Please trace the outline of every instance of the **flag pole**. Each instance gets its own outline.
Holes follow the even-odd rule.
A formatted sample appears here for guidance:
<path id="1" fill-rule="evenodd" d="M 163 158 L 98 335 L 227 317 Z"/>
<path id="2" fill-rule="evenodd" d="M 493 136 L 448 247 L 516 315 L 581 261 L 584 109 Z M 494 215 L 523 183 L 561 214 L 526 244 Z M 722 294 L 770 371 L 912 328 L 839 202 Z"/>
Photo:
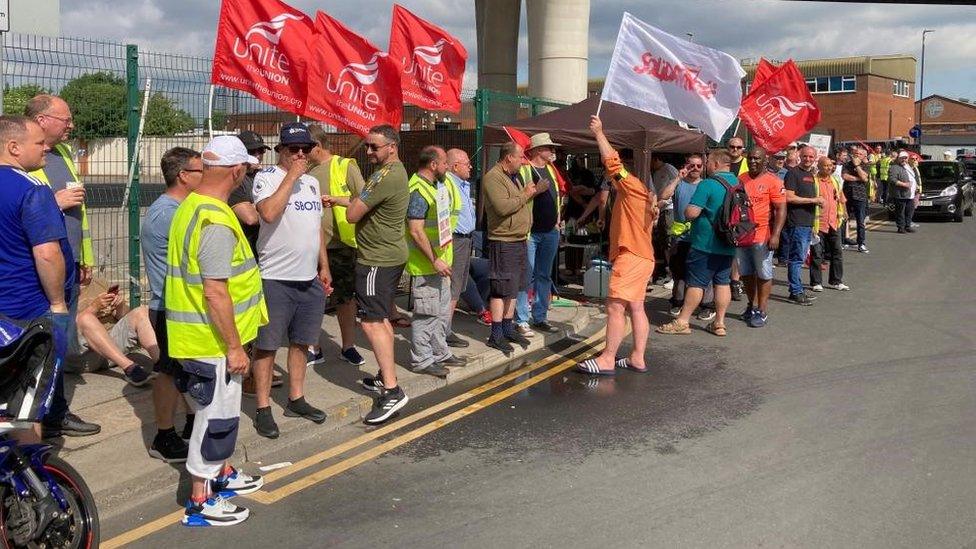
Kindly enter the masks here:
<path id="1" fill-rule="evenodd" d="M 601 108 L 602 110 L 603 101 L 602 96 L 599 102 L 598 101 L 598 106 L 596 112 L 596 116 L 598 117 L 600 116 Z"/>
<path id="2" fill-rule="evenodd" d="M 215 88 L 215 84 L 211 84 L 209 88 L 208 100 L 207 121 L 208 130 L 209 138 L 213 140 L 213 125 L 212 121 L 213 109 L 213 100 Z"/>

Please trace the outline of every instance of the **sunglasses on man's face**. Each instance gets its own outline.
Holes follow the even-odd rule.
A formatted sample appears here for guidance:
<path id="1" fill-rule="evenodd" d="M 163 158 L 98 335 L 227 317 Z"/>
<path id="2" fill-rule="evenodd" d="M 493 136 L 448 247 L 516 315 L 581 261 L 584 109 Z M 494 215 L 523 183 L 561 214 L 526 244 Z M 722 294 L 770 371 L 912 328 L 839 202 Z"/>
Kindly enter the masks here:
<path id="1" fill-rule="evenodd" d="M 390 143 L 380 144 L 370 143 L 366 143 L 365 146 L 366 149 L 372 151 L 377 151 L 382 148 L 387 146 L 391 144 Z"/>
<path id="2" fill-rule="evenodd" d="M 764 159 L 761 157 L 750 157 L 749 156 L 748 161 L 753 162 L 762 162 Z"/>
<path id="3" fill-rule="evenodd" d="M 740 146 L 730 145 L 727 147 L 731 150 L 739 150 L 744 149 L 744 146 Z"/>
<path id="4" fill-rule="evenodd" d="M 699 163 L 695 164 L 696 163 L 689 163 L 687 166 L 688 169 L 700 169 L 704 166 L 703 165 Z"/>
<path id="5" fill-rule="evenodd" d="M 315 145 L 297 146 L 299 145 L 292 145 L 287 147 L 291 154 L 297 154 L 299 151 L 307 155 L 311 152 Z"/>

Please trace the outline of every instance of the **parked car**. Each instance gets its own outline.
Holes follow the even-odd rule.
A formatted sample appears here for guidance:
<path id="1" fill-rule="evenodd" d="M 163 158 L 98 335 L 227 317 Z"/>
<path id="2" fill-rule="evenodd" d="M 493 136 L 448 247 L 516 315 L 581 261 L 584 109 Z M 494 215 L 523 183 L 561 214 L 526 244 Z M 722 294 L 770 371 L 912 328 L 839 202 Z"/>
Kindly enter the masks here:
<path id="1" fill-rule="evenodd" d="M 951 217 L 957 222 L 962 222 L 965 216 L 971 216 L 973 212 L 976 190 L 971 173 L 961 161 L 923 161 L 918 164 L 922 182 L 922 193 L 916 211 L 917 215 L 934 215 Z"/>

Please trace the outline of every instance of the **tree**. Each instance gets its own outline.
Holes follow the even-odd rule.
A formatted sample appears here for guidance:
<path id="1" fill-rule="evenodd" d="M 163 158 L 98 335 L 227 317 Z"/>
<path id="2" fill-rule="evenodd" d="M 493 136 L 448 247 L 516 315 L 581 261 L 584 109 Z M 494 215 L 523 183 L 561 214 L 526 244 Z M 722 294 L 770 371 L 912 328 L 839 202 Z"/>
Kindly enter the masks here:
<path id="1" fill-rule="evenodd" d="M 104 137 L 123 137 L 127 135 L 126 98 L 126 83 L 122 78 L 106 72 L 99 72 L 82 75 L 68 82 L 62 89 L 60 95 L 70 105 L 75 125 L 74 136 L 85 139 Z"/>
<path id="2" fill-rule="evenodd" d="M 226 111 L 218 110 L 214 110 L 211 115 L 212 119 L 212 126 L 214 130 L 226 130 L 229 122 L 229 116 Z"/>
<path id="3" fill-rule="evenodd" d="M 5 87 L 3 98 L 3 113 L 7 115 L 23 115 L 27 103 L 30 99 L 39 94 L 49 93 L 50 92 L 38 84 L 26 84 L 14 87 Z"/>
<path id="4" fill-rule="evenodd" d="M 159 93 L 150 95 L 143 134 L 154 136 L 167 136 L 192 130 L 196 125 L 192 116 L 185 111 L 176 107 L 173 100 Z"/>
<path id="5" fill-rule="evenodd" d="M 75 125 L 74 136 L 86 139 L 102 137 L 125 137 L 128 129 L 126 81 L 120 77 L 106 72 L 99 72 L 82 75 L 72 80 L 62 88 L 61 96 L 71 107 Z M 160 93 L 154 93 L 150 96 L 144 129 L 144 134 L 148 135 L 163 136 L 191 130 L 196 126 L 192 116 L 184 110 L 177 107 L 175 101 Z"/>

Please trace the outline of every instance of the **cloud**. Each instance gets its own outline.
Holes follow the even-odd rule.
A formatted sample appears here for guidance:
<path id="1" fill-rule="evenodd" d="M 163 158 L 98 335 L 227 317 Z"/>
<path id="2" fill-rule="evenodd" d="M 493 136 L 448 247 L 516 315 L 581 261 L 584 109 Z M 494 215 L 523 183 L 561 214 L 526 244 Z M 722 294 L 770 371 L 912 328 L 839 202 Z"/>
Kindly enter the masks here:
<path id="1" fill-rule="evenodd" d="M 695 41 L 727 52 L 740 58 L 765 56 L 778 59 L 803 59 L 854 55 L 905 54 L 920 56 L 921 29 L 928 28 L 938 31 L 928 36 L 926 47 L 926 94 L 939 93 L 952 97 L 976 97 L 976 40 L 967 39 L 976 35 L 976 7 L 751 0 L 735 2 L 723 0 L 591 0 L 589 75 L 596 78 L 605 74 L 622 14 L 624 10 L 679 37 L 692 32 Z M 67 35 L 93 37 L 136 43 L 142 48 L 155 51 L 207 56 L 212 53 L 219 3 L 213 0 L 88 0 L 84 2 L 62 2 L 62 31 Z M 464 42 L 469 52 L 469 68 L 464 87 L 474 87 L 477 61 L 474 0 L 400 0 L 404 7 L 452 32 Z M 327 11 L 381 47 L 387 46 L 392 1 L 360 0 L 353 2 L 328 2 Z M 527 61 L 525 11 L 522 7 L 519 80 L 527 79 Z M 290 4 L 311 14 L 324 7 L 322 0 L 293 0 Z"/>

